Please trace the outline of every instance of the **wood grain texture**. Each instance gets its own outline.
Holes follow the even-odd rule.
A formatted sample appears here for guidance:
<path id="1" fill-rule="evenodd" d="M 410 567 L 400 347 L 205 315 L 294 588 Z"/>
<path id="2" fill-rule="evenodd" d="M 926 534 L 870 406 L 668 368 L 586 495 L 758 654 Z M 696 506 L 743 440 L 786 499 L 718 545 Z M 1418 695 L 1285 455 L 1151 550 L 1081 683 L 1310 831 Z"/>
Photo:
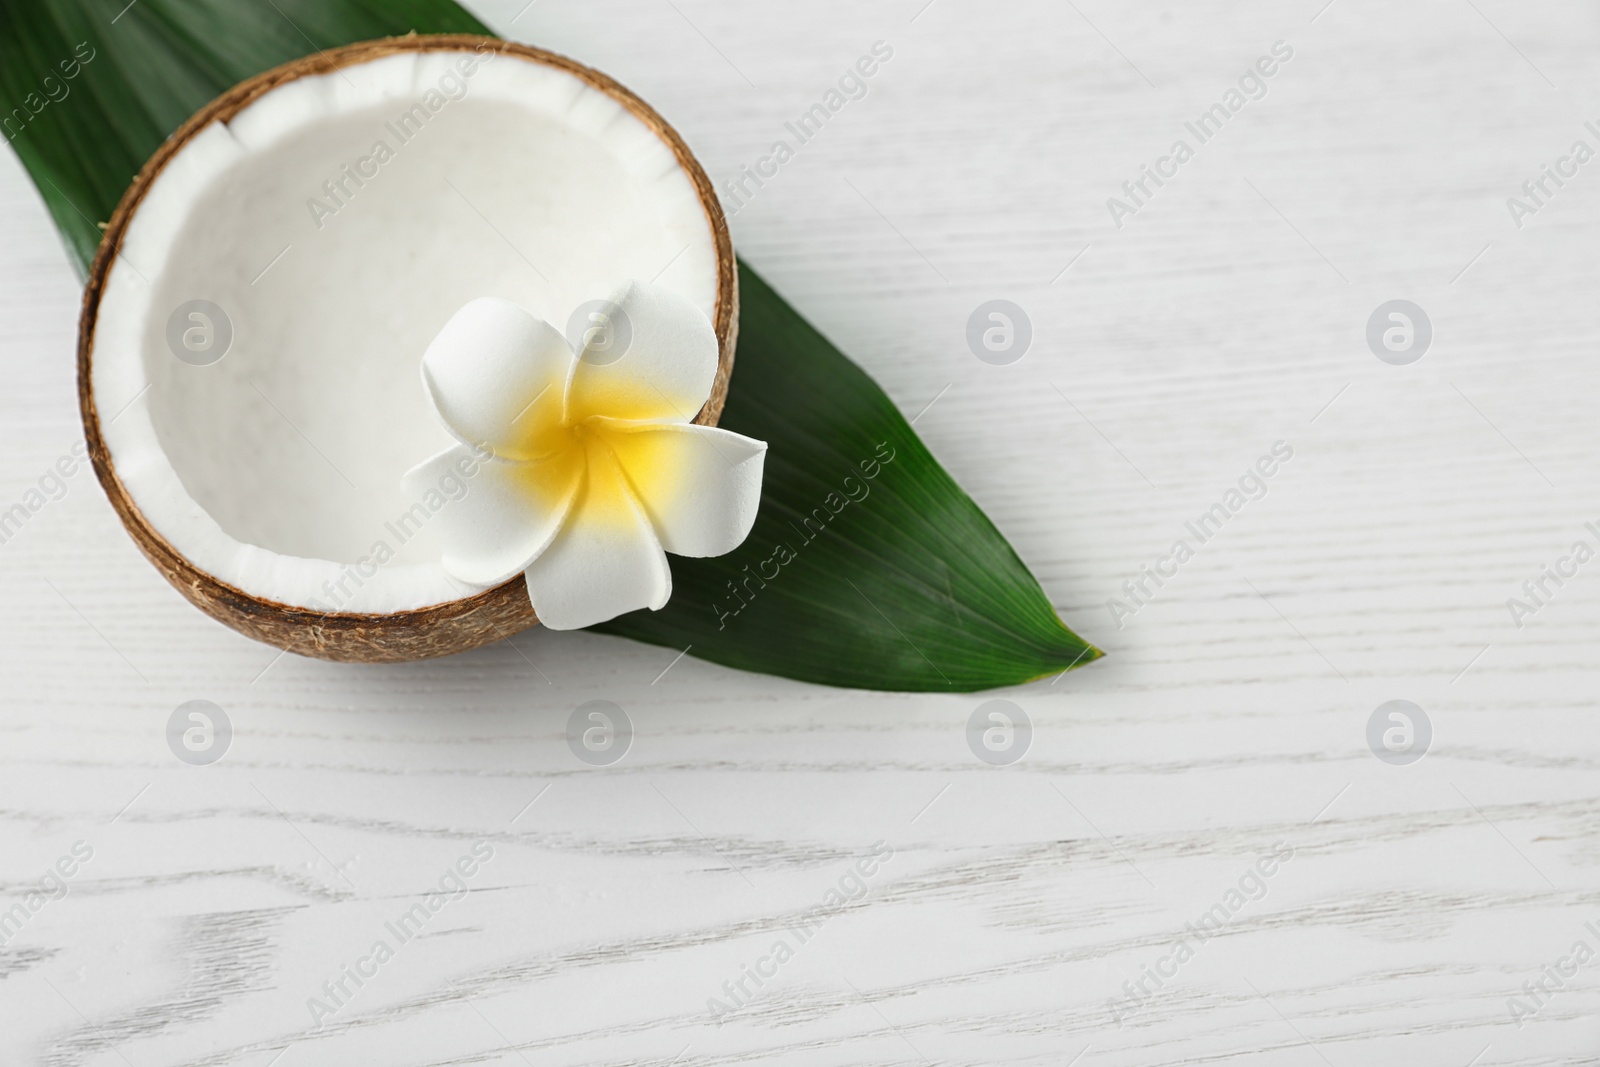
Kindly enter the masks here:
<path id="1" fill-rule="evenodd" d="M 1593 269 L 1600 174 L 1590 162 L 1518 229 L 1505 202 L 1600 122 L 1600 13 L 1577 0 L 1145 4 L 971 3 L 593 3 L 511 0 L 475 8 L 498 29 L 615 75 L 676 125 L 719 185 L 753 163 L 879 39 L 894 56 L 732 219 L 735 247 L 914 415 L 919 433 L 1013 541 L 1071 626 L 1110 654 L 1086 670 L 1003 694 L 1033 720 L 1032 748 L 1014 766 L 986 767 L 968 750 L 964 726 L 983 697 L 865 695 L 752 676 L 596 634 L 529 632 L 456 658 L 384 667 L 281 658 L 196 613 L 141 559 L 85 470 L 0 548 L 6 610 L 0 659 L 0 916 L 79 840 L 94 856 L 0 948 L 0 1064 L 966 1064 L 1577 1065 L 1600 1061 L 1600 962 L 1546 978 L 1600 922 L 1600 564 L 1586 565 L 1518 629 L 1505 604 L 1600 520 Z M 19 499 L 77 439 L 71 354 L 77 287 L 38 199 L 9 155 L 0 162 L 1 506 Z M 1105 204 L 1280 39 L 1294 57 L 1119 230 Z M 1294 457 L 1120 630 L 1105 606 L 1280 439 Z M 306 1007 L 480 842 L 493 856 L 319 1028 Z M 1108 1008 L 1275 849 L 1291 853 L 1136 1011 Z M 174 758 L 164 733 L 174 707 L 199 697 L 224 706 L 236 733 L 221 762 L 196 768 Z M 997 296 L 1027 309 L 1034 346 L 1011 367 L 979 363 L 964 340 L 971 310 Z M 637 733 L 623 761 L 593 769 L 567 747 L 568 716 L 591 698 L 623 706 Z M 1423 306 L 1436 336 L 1421 362 L 1390 367 L 1366 348 L 1367 317 L 1397 297 Z M 1420 763 L 1391 767 L 1367 749 L 1368 717 L 1397 697 L 1425 708 L 1435 736 Z M 707 1007 L 782 939 L 794 953 L 719 1027 Z M 894 851 L 842 908 L 815 912 L 879 840 Z M 1519 1028 L 1507 1002 L 1543 976 L 1551 990 Z"/>

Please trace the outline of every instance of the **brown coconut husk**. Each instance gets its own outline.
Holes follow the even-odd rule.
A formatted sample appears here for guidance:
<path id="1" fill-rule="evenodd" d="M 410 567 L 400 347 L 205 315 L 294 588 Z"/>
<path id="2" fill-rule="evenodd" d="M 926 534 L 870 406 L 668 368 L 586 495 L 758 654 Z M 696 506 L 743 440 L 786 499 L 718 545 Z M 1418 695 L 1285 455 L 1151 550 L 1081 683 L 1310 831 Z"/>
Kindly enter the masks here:
<path id="1" fill-rule="evenodd" d="M 713 323 L 720 347 L 718 369 L 709 399 L 693 421 L 715 426 L 725 403 L 734 357 L 738 316 L 737 271 L 726 220 L 708 177 L 678 133 L 644 101 L 609 77 L 565 57 L 529 46 L 473 35 L 410 36 L 362 42 L 308 56 L 257 75 L 230 89 L 191 117 L 151 156 L 122 198 L 104 232 L 84 290 L 78 345 L 78 384 L 81 414 L 94 470 L 119 517 L 141 551 L 182 595 L 203 612 L 251 638 L 297 654 L 331 660 L 374 663 L 401 662 L 462 652 L 512 635 L 538 623 L 521 575 L 489 590 L 428 608 L 384 614 L 324 613 L 259 598 L 220 580 L 194 565 L 150 525 L 122 483 L 100 433 L 100 418 L 91 387 L 98 305 L 127 229 L 149 189 L 176 153 L 207 125 L 230 120 L 264 92 L 301 77 L 324 74 L 400 52 L 471 51 L 487 44 L 501 56 L 555 67 L 610 95 L 653 130 L 670 148 L 698 191 L 718 255 L 718 292 Z"/>

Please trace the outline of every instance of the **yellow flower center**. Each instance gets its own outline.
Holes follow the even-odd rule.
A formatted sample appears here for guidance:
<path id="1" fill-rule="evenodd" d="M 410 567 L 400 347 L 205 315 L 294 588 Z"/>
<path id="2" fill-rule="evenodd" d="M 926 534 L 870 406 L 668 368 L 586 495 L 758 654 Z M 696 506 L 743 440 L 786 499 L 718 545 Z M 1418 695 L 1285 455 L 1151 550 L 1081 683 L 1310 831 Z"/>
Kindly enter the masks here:
<path id="1" fill-rule="evenodd" d="M 517 448 L 527 459 L 518 466 L 519 479 L 532 499 L 544 507 L 557 507 L 577 481 L 577 497 L 573 502 L 574 513 L 581 510 L 587 519 L 623 526 L 638 525 L 636 500 L 646 495 L 669 499 L 683 479 L 672 430 L 620 430 L 594 414 L 569 423 L 561 419 L 559 406 L 547 406 L 541 396 L 518 421 L 527 431 Z"/>

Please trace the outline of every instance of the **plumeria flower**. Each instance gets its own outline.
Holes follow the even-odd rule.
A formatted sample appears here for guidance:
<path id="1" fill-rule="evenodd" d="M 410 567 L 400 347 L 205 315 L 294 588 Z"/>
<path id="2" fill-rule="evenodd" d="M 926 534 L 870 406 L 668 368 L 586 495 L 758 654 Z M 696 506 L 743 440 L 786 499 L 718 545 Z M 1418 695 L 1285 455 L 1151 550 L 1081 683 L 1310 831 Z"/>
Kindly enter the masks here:
<path id="1" fill-rule="evenodd" d="M 728 553 L 746 538 L 757 514 L 767 445 L 735 433 L 690 423 L 709 396 L 718 367 L 718 340 L 710 321 L 693 304 L 667 289 L 632 282 L 611 300 L 609 325 L 587 331 L 577 352 L 554 327 L 507 300 L 475 299 L 455 314 L 427 349 L 422 362 L 422 378 L 439 417 L 460 443 L 407 473 L 407 489 L 431 486 L 462 461 L 479 465 L 465 496 L 441 509 L 437 517 L 446 572 L 460 582 L 489 588 L 523 572 L 533 608 L 542 624 L 557 630 L 588 626 L 645 606 L 658 611 L 671 597 L 671 574 L 664 552 L 703 558 Z"/>

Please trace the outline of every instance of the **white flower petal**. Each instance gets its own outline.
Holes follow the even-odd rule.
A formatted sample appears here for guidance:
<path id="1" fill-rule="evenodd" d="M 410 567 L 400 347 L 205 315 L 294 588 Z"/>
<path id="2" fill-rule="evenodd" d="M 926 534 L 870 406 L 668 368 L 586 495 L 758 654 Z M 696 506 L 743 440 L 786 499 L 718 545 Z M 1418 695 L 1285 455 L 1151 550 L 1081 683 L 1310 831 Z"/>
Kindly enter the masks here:
<path id="1" fill-rule="evenodd" d="M 593 337 L 616 347 L 605 351 L 586 343 L 574 365 L 566 396 L 566 416 L 573 424 L 593 415 L 628 420 L 692 421 L 710 395 L 718 364 L 719 347 L 715 329 L 703 313 L 686 299 L 665 288 L 630 282 L 613 297 L 608 331 L 591 331 Z"/>
<path id="2" fill-rule="evenodd" d="M 413 507 L 398 521 L 406 532 L 425 521 L 438 529 L 444 569 L 457 580 L 479 586 L 493 586 L 526 569 L 553 541 L 578 493 L 582 472 L 581 452 L 537 465 L 519 464 L 493 459 L 480 459 L 466 446 L 456 446 L 414 467 L 402 480 Z M 456 484 L 465 485 L 465 493 L 450 491 Z"/>
<path id="3" fill-rule="evenodd" d="M 635 495 L 643 506 L 665 551 L 684 556 L 709 557 L 729 553 L 747 538 L 760 504 L 766 443 L 722 429 L 691 424 L 652 422 L 621 423 L 614 420 L 596 419 L 591 423 L 597 427 L 628 478 Z"/>
<path id="4" fill-rule="evenodd" d="M 566 630 L 589 626 L 646 606 L 657 611 L 671 598 L 671 576 L 666 557 L 642 508 L 633 497 L 621 472 L 604 449 L 592 448 L 583 487 L 557 538 L 525 571 L 530 600 L 540 622 L 551 629 Z"/>
<path id="5" fill-rule="evenodd" d="M 482 297 L 467 303 L 452 317 L 428 347 L 421 362 L 424 383 L 441 418 L 454 435 L 468 445 L 486 444 L 495 454 L 512 459 L 534 459 L 549 449 L 542 437 L 559 422 L 564 389 L 573 361 L 572 351 L 558 331 L 510 301 Z"/>

